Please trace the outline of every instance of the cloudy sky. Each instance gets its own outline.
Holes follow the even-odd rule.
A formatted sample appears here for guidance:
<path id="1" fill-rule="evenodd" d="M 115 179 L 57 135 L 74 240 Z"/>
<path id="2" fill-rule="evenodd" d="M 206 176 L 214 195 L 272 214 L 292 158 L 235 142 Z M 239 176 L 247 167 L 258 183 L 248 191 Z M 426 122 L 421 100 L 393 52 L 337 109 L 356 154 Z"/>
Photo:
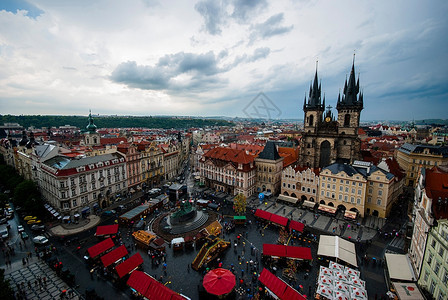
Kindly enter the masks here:
<path id="1" fill-rule="evenodd" d="M 256 113 L 273 118 L 303 118 L 303 99 L 314 76 L 317 60 L 319 79 L 328 104 L 335 106 L 338 94 L 350 70 L 355 52 L 355 68 L 364 96 L 363 120 L 405 120 L 435 118 L 447 118 L 448 104 L 448 4 L 447 0 L 433 1 L 322 1 L 224 0 L 176 1 L 136 0 L 132 1 L 94 0 L 65 1 L 61 0 L 1 0 L 0 5 L 0 114 L 26 114 L 87 115 L 90 108 L 94 114 L 140 115 L 247 116 Z"/>

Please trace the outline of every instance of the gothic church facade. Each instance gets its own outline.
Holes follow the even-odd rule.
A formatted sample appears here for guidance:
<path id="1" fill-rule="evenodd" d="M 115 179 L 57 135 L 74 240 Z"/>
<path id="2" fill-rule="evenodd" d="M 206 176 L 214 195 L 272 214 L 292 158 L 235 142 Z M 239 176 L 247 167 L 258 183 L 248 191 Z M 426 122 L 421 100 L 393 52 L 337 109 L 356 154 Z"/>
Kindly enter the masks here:
<path id="1" fill-rule="evenodd" d="M 355 160 L 361 160 L 361 154 L 360 154 L 361 142 L 358 133 L 361 112 L 363 108 L 363 95 L 359 87 L 359 76 L 356 82 L 355 74 L 354 61 L 353 63 L 349 78 L 345 82 L 342 96 L 339 94 L 336 108 L 338 113 L 336 119 L 331 110 L 331 106 L 325 107 L 325 95 L 322 99 L 321 85 L 318 81 L 317 69 L 309 93 L 308 98 L 305 96 L 303 108 L 304 112 L 304 131 L 301 141 L 299 164 L 313 168 L 323 168 L 335 162 L 344 162 L 351 163 Z"/>

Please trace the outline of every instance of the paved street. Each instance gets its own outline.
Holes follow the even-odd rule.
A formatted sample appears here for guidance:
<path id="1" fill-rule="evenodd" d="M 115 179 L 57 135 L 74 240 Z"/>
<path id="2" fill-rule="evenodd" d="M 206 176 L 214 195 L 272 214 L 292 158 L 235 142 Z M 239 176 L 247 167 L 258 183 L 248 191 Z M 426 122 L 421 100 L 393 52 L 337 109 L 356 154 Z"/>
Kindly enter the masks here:
<path id="1" fill-rule="evenodd" d="M 349 223 L 341 218 L 343 216 L 330 217 L 309 210 L 277 203 L 267 199 L 262 203 L 253 197 L 248 200 L 248 207 L 261 209 L 303 222 L 307 225 L 307 230 L 313 234 L 336 234 L 356 242 L 357 254 L 361 272 L 361 279 L 365 280 L 368 293 L 371 297 L 385 295 L 387 288 L 384 277 L 384 269 L 381 264 L 385 251 L 399 251 L 404 245 L 404 239 L 400 236 L 392 236 L 391 232 L 397 232 L 407 220 L 400 206 L 391 216 L 390 221 L 369 216 L 354 223 Z M 75 284 L 71 287 L 84 296 L 86 289 L 93 289 L 105 299 L 128 299 L 131 295 L 130 288 L 117 288 L 110 281 L 95 273 L 91 274 L 83 258 L 86 249 L 100 241 L 93 235 L 97 225 L 114 224 L 115 217 L 103 218 L 92 216 L 81 227 L 72 230 L 70 236 L 63 241 L 58 236 L 68 229 L 61 226 L 55 227 L 46 235 L 57 250 L 55 254 L 57 258 L 75 277 Z M 231 242 L 232 247 L 220 258 L 224 268 L 234 267 L 237 278 L 244 280 L 245 287 L 238 290 L 242 291 L 241 299 L 245 298 L 245 293 L 252 294 L 260 283 L 248 274 L 250 269 L 247 263 L 251 260 L 259 264 L 252 270 L 258 274 L 265 266 L 282 278 L 283 264 L 276 265 L 277 271 L 272 269 L 273 265 L 266 264 L 261 260 L 262 244 L 267 243 L 277 243 L 280 231 L 276 226 L 261 227 L 248 209 L 248 219 L 253 225 L 236 227 L 234 232 L 224 233 L 223 238 Z M 199 249 L 174 252 L 168 247 L 166 259 L 167 266 L 165 270 L 159 265 L 154 265 L 144 250 L 134 247 L 130 229 L 120 227 L 122 241 L 131 255 L 138 251 L 144 259 L 143 270 L 175 291 L 194 299 L 200 299 L 203 274 L 188 267 L 194 259 Z M 41 276 L 35 269 L 43 270 L 48 274 L 42 262 L 33 257 L 24 268 L 21 259 L 34 249 L 30 241 L 26 242 L 22 251 L 17 234 L 10 239 L 10 244 L 16 251 L 11 260 L 13 265 L 5 270 L 8 275 L 16 283 Z M 314 259 L 311 265 L 304 264 L 298 270 L 294 281 L 285 280 L 299 290 L 299 285 L 303 286 L 302 292 L 309 296 L 313 294 L 319 265 L 322 261 L 317 260 L 317 242 L 313 242 L 291 239 L 290 245 L 311 247 Z M 67 285 L 56 277 L 48 275 L 50 289 L 33 288 L 26 291 L 36 299 L 42 299 L 64 289 L 70 289 Z M 223 207 L 220 212 L 225 216 L 233 216 L 231 201 L 217 200 Z M 239 234 L 243 237 L 241 243 L 235 248 L 233 244 Z M 215 194 L 211 191 L 197 189 L 204 194 Z M 220 199 L 232 200 L 220 192 Z M 187 176 L 187 185 L 195 184 Z M 225 217 L 223 222 L 231 222 L 231 217 Z M 75 238 L 77 243 L 66 243 Z M 385 238 L 384 232 L 391 233 Z M 128 202 L 136 202 L 132 197 Z M 4 256 L 1 263 L 5 262 Z M 79 232 L 87 228 L 91 229 Z"/>

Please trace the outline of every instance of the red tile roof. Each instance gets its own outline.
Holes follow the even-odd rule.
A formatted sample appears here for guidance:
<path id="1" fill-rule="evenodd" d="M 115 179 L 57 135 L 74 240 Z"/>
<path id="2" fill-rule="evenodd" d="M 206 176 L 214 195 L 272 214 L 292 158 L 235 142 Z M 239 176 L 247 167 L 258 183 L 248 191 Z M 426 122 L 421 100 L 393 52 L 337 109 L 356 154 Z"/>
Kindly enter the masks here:
<path id="1" fill-rule="evenodd" d="M 435 166 L 431 169 L 425 169 L 425 188 L 427 196 L 432 199 L 432 209 L 436 220 L 437 219 L 442 219 L 448 218 L 448 173 L 439 168 Z"/>
<path id="2" fill-rule="evenodd" d="M 284 157 L 283 164 L 283 168 L 287 168 L 286 167 L 294 164 L 297 163 L 298 157 L 298 150 L 293 148 L 287 147 L 278 147 L 278 152 L 281 157 Z"/>
<path id="3" fill-rule="evenodd" d="M 215 147 L 217 148 L 212 149 L 206 153 L 203 157 L 208 158 L 216 159 L 235 163 L 248 164 L 253 162 L 255 157 L 251 155 L 242 150 L 238 150 L 229 148 L 219 147 Z"/>

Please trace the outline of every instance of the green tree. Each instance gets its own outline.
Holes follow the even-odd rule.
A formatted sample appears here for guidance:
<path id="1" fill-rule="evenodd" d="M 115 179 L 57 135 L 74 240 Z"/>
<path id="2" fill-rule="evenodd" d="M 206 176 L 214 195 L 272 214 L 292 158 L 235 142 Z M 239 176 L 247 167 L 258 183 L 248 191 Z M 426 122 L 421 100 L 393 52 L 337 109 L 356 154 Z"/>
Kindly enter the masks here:
<path id="1" fill-rule="evenodd" d="M 243 194 L 239 193 L 234 199 L 234 207 L 233 205 L 234 210 L 237 215 L 245 215 L 246 211 L 246 198 Z"/>
<path id="2" fill-rule="evenodd" d="M 16 206 L 20 206 L 26 211 L 38 215 L 42 216 L 43 212 L 43 204 L 41 199 L 40 194 L 35 183 L 29 180 L 25 180 L 16 186 L 14 192 L 14 196 L 13 201 Z"/>
<path id="3" fill-rule="evenodd" d="M 4 272 L 5 274 L 5 270 L 4 269 L 0 269 L 0 295 L 2 295 L 1 298 L 7 300 L 11 299 L 15 299 L 13 291 L 10 285 L 9 280 L 5 279 Z"/>

